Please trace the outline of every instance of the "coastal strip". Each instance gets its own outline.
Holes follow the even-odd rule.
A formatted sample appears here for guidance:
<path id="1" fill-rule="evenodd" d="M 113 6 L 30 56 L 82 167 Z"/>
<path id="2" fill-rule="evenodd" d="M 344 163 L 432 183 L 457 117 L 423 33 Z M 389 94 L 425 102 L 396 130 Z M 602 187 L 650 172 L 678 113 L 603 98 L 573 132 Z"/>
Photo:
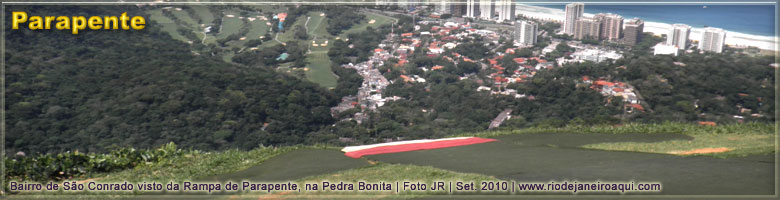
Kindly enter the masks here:
<path id="1" fill-rule="evenodd" d="M 778 38 L 776 37 L 754 35 L 727 30 L 725 44 L 731 47 L 743 48 L 746 47 L 756 47 L 760 49 L 776 51 Z M 516 8 L 516 12 L 525 17 L 546 21 L 553 21 L 563 23 L 565 16 L 565 11 L 561 9 L 549 8 L 545 7 L 521 4 L 517 4 Z M 666 23 L 646 21 L 645 22 L 644 32 L 649 32 L 655 35 L 669 34 L 669 28 L 673 25 Z M 703 28 L 699 27 L 692 27 L 689 39 L 694 41 L 698 41 L 702 38 Z M 589 17 L 593 17 L 594 13 L 585 13 L 584 16 Z"/>

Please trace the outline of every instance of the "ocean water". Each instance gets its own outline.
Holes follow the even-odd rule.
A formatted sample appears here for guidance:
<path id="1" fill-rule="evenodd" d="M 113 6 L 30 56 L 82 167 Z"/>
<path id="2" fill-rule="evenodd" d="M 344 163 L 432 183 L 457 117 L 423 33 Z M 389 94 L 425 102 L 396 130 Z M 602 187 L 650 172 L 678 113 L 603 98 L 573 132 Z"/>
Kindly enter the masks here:
<path id="1" fill-rule="evenodd" d="M 589 5 L 585 3 L 585 12 L 594 14 L 599 13 L 613 13 L 621 15 L 626 19 L 637 17 L 647 21 L 673 24 L 674 23 L 681 23 L 696 27 L 715 27 L 724 29 L 730 31 L 763 36 L 776 36 L 775 31 L 775 5 L 705 5 L 672 5 Z M 566 5 L 535 5 L 539 6 L 564 10 Z"/>

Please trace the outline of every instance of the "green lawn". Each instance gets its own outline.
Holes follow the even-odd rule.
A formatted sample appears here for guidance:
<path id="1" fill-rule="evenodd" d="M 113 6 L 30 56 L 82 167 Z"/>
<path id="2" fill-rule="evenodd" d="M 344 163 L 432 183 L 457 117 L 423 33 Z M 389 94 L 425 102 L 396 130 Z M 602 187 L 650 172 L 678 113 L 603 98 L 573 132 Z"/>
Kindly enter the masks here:
<path id="1" fill-rule="evenodd" d="M 212 21 L 214 20 L 214 16 L 213 15 L 206 6 L 190 6 L 190 10 L 191 9 L 197 14 L 197 18 L 205 25 L 201 28 L 199 24 L 198 25 L 197 30 L 192 30 L 199 33 L 195 34 L 202 39 L 205 36 L 202 32 L 205 27 L 212 26 Z M 215 40 L 214 36 L 210 35 L 205 35 L 206 39 L 204 41 L 205 44 L 213 43 Z M 212 27 L 212 29 L 217 28 L 219 27 Z M 197 23 L 197 19 L 192 19 L 195 20 Z"/>
<path id="2" fill-rule="evenodd" d="M 317 51 L 307 55 L 306 59 L 309 64 L 307 65 L 306 78 L 311 81 L 319 84 L 320 86 L 328 88 L 335 88 L 337 84 L 337 78 L 330 68 L 331 62 L 327 54 L 327 51 Z"/>
<path id="3" fill-rule="evenodd" d="M 355 25 L 349 29 L 345 31 L 342 32 L 339 36 L 343 38 L 347 36 L 348 34 L 353 33 L 364 31 L 367 27 L 371 27 L 375 28 L 383 24 L 389 24 L 395 21 L 395 19 L 394 18 L 376 14 L 370 13 L 365 13 L 366 17 L 360 24 Z M 372 25 L 368 23 L 372 20 L 376 20 L 375 21 Z"/>
<path id="4" fill-rule="evenodd" d="M 196 20 L 191 18 L 187 11 L 183 10 L 180 11 L 173 9 L 171 11 L 174 15 L 177 18 L 184 22 L 186 24 L 182 24 L 182 26 L 185 26 L 194 30 L 202 30 Z"/>
<path id="5" fill-rule="evenodd" d="M 295 20 L 294 24 L 293 24 L 284 30 L 284 32 L 279 35 L 278 39 L 283 42 L 287 42 L 295 40 L 294 35 L 294 31 L 295 27 L 299 25 L 302 26 L 304 25 L 306 21 L 306 17 L 304 16 L 300 16 Z M 278 26 L 278 24 L 273 24 L 274 26 Z"/>
<path id="6" fill-rule="evenodd" d="M 326 31 L 326 27 L 328 26 L 327 20 L 327 16 L 319 16 L 325 13 L 319 12 L 311 12 L 307 15 L 311 18 L 308 24 L 307 29 L 308 27 L 308 31 L 307 33 L 313 37 L 315 36 L 319 39 L 325 39 L 333 36 Z"/>
<path id="7" fill-rule="evenodd" d="M 428 185 L 426 191 L 400 191 L 400 193 L 383 191 L 363 192 L 355 193 L 354 191 L 340 192 L 305 192 L 301 194 L 304 196 L 308 194 L 313 195 L 319 194 L 332 195 L 344 195 L 344 197 L 350 197 L 355 198 L 355 195 L 373 195 L 372 198 L 384 197 L 397 198 L 413 198 L 421 196 L 436 194 L 442 195 L 448 193 L 445 191 L 431 191 L 432 182 L 436 181 L 448 183 L 452 182 L 454 187 L 454 182 L 472 182 L 478 186 L 482 182 L 493 182 L 501 180 L 491 176 L 479 174 L 458 172 L 427 166 L 421 166 L 405 164 L 398 164 L 377 163 L 367 167 L 346 170 L 334 173 L 309 177 L 296 181 L 300 183 L 322 183 L 322 181 L 336 181 L 348 183 L 357 183 L 359 180 L 367 183 L 380 183 L 378 182 L 393 183 L 398 182 L 401 184 L 405 182 L 416 183 L 424 183 Z M 404 187 L 400 185 L 401 190 Z"/>
<path id="8" fill-rule="evenodd" d="M 162 14 L 162 10 L 158 9 L 153 9 L 155 10 L 150 10 L 146 11 L 150 16 L 151 19 L 161 25 L 163 27 L 160 27 L 163 31 L 168 33 L 173 39 L 179 40 L 185 42 L 189 41 L 188 39 L 180 34 L 179 34 L 177 30 L 178 26 L 175 22 Z"/>
<path id="9" fill-rule="evenodd" d="M 249 22 L 249 23 L 251 27 L 249 31 L 246 36 L 248 41 L 249 40 L 254 39 L 259 39 L 260 36 L 262 36 L 267 33 L 270 27 L 265 23 L 268 21 L 264 21 L 260 19 L 253 20 L 255 21 Z"/>
<path id="10" fill-rule="evenodd" d="M 250 28 L 246 35 L 241 36 L 246 38 L 243 40 L 234 40 L 227 43 L 228 47 L 231 48 L 235 47 L 244 48 L 247 41 L 255 39 L 260 39 L 259 37 L 264 35 L 268 30 L 269 26 L 268 26 L 264 23 L 268 22 L 258 19 L 255 20 L 247 23 L 250 27 Z"/>
<path id="11" fill-rule="evenodd" d="M 618 126 L 606 125 L 584 126 L 569 126 L 558 128 L 532 128 L 504 131 L 495 131 L 472 134 L 462 134 L 458 136 L 466 136 L 493 137 L 516 134 L 553 133 L 569 133 L 588 134 L 593 133 L 620 134 L 632 134 L 636 133 L 647 134 L 666 134 L 670 133 L 687 135 L 694 138 L 690 140 L 675 140 L 656 142 L 609 142 L 584 145 L 583 148 L 620 151 L 644 152 L 670 154 L 685 156 L 685 152 L 707 148 L 728 148 L 728 151 L 716 153 L 698 154 L 688 154 L 692 155 L 702 155 L 718 157 L 735 157 L 760 154 L 769 154 L 775 152 L 774 124 L 760 123 L 726 124 L 713 127 L 700 125 L 692 123 L 683 123 L 665 122 L 654 124 L 647 124 L 631 123 Z"/>
<path id="12" fill-rule="evenodd" d="M 203 23 L 207 25 L 207 26 L 211 24 L 214 19 L 214 17 L 212 13 L 210 11 L 207 6 L 190 6 L 191 9 L 193 9 Z"/>
<path id="13" fill-rule="evenodd" d="M 225 49 L 243 48 L 247 40 L 257 39 L 268 32 L 270 28 L 265 21 L 258 18 L 246 24 L 240 17 L 240 10 L 230 8 L 225 10 L 223 16 L 216 16 L 205 6 L 191 6 L 192 11 L 198 15 L 195 19 L 185 11 L 172 10 L 175 16 L 184 23 L 178 25 L 163 15 L 160 9 L 148 10 L 153 20 L 163 25 L 162 29 L 176 39 L 185 42 L 189 40 L 177 32 L 178 27 L 188 28 L 195 32 L 198 37 L 203 38 L 202 28 L 198 22 L 200 20 L 205 26 L 209 26 L 214 19 L 223 19 L 221 30 L 216 36 L 211 34 L 207 35 L 205 39 L 205 44 L 213 44 L 218 39 L 225 38 L 238 32 L 243 26 L 250 26 L 247 34 L 242 36 L 246 40 L 235 40 L 227 42 Z M 296 74 L 303 75 L 309 80 L 327 88 L 334 88 L 337 84 L 337 76 L 329 69 L 332 63 L 326 54 L 332 41 L 335 37 L 327 32 L 328 18 L 321 12 L 311 12 L 304 16 L 299 16 L 291 27 L 306 25 L 310 40 L 302 41 L 313 52 L 305 57 L 309 65 L 304 69 L 299 69 Z M 354 26 L 343 34 L 362 31 L 367 27 L 374 27 L 392 22 L 394 18 L 386 17 L 381 15 L 367 14 L 367 18 L 359 24 Z M 248 16 L 252 17 L 263 16 L 267 12 L 279 13 L 284 11 L 283 7 L 272 8 L 275 6 L 259 6 L 263 13 L 249 12 Z M 279 34 L 278 39 L 283 42 L 295 41 L 293 30 L 287 30 L 283 33 Z M 221 55 L 222 59 L 229 62 L 235 54 L 231 51 Z M 274 40 L 270 40 L 263 43 L 260 48 L 268 47 L 279 44 Z M 279 66 L 279 70 L 293 72 L 283 66 Z M 217 31 L 221 27 L 213 27 L 213 31 Z M 311 17 L 307 25 L 306 21 L 307 17 Z M 230 14 L 234 17 L 226 17 Z M 374 20 L 372 24 L 367 23 Z M 270 36 L 275 37 L 275 33 Z"/>
<path id="14" fill-rule="evenodd" d="M 607 125 L 585 126 L 569 126 L 557 128 L 532 128 L 474 133 L 468 135 L 483 137 L 496 137 L 502 141 L 490 143 L 442 149 L 370 156 L 362 159 L 345 158 L 336 147 L 320 146 L 262 147 L 249 151 L 233 150 L 208 152 L 198 151 L 188 151 L 182 155 L 172 157 L 156 163 L 143 163 L 134 168 L 117 172 L 94 174 L 73 180 L 91 180 L 106 183 L 126 181 L 130 182 L 153 181 L 161 182 L 194 180 L 198 181 L 210 178 L 238 177 L 243 178 L 255 177 L 259 180 L 290 180 L 295 183 L 320 182 L 324 181 L 352 183 L 363 181 L 372 183 L 404 181 L 428 183 L 435 181 L 457 181 L 468 182 L 499 181 L 498 177 L 508 180 L 517 173 L 506 173 L 510 178 L 489 173 L 463 173 L 467 172 L 512 169 L 526 167 L 525 171 L 539 168 L 539 163 L 515 158 L 524 152 L 528 156 L 557 150 L 560 155 L 569 155 L 580 142 L 589 143 L 595 141 L 611 143 L 590 144 L 583 147 L 596 149 L 661 153 L 687 150 L 695 148 L 733 147 L 737 150 L 730 153 L 713 154 L 717 157 L 752 154 L 764 154 L 774 149 L 774 124 L 762 123 L 729 124 L 712 127 L 688 123 L 630 124 L 617 126 Z M 259 194 L 277 198 L 296 198 L 317 197 L 307 195 L 325 195 L 332 198 L 345 197 L 358 198 L 362 195 L 379 195 L 364 198 L 410 198 L 434 194 L 434 192 L 402 192 L 400 196 L 392 192 L 319 192 Z M 508 154 L 504 156 L 488 156 L 505 163 L 470 169 L 471 165 L 447 165 L 446 162 L 462 162 L 449 156 L 473 156 L 482 154 L 478 151 Z M 658 142 L 656 137 L 641 141 L 636 139 L 645 136 L 661 136 L 668 139 L 668 132 L 693 137 L 693 140 L 670 140 Z M 548 141 L 538 140 L 555 133 L 565 137 L 551 138 L 556 142 L 575 144 L 575 146 L 540 146 Z M 106 196 L 113 197 L 124 196 L 125 192 L 108 192 L 104 193 L 93 193 L 95 198 Z M 213 196 L 217 198 L 250 197 L 259 193 L 246 193 L 235 196 Z M 548 160 L 562 163 L 554 166 L 561 166 L 572 160 L 555 157 Z M 604 151 L 575 150 L 588 155 L 604 154 Z M 422 161 L 412 164 L 387 164 L 400 163 L 415 159 Z M 23 197 L 43 197 L 39 192 Z M 695 159 L 689 162 L 719 162 Z M 652 158 L 666 155 L 646 154 Z M 668 162 L 676 163 L 680 159 L 672 158 Z M 635 142 L 616 142 L 625 139 Z M 300 171 L 307 171 L 307 175 L 300 175 Z M 734 163 L 727 163 L 722 166 L 730 166 Z M 328 170 L 322 169 L 325 165 L 329 166 Z M 323 52 L 310 55 L 324 55 Z M 610 152 L 617 155 L 623 152 Z M 399 160 L 393 157 L 406 157 Z M 459 170 L 447 167 L 464 168 Z"/>
<path id="15" fill-rule="evenodd" d="M 775 142 L 773 133 L 727 133 L 725 134 L 698 134 L 690 135 L 695 138 L 692 140 L 675 140 L 651 143 L 631 142 L 623 142 L 592 144 L 583 146 L 584 148 L 606 150 L 656 153 L 682 155 L 696 155 L 694 154 L 685 154 L 695 150 L 724 148 L 729 149 L 724 152 L 712 153 L 711 156 L 721 157 L 742 156 L 758 154 L 769 154 L 773 152 Z"/>
<path id="16" fill-rule="evenodd" d="M 244 26 L 244 24 L 243 20 L 239 19 L 237 13 L 226 13 L 226 15 L 232 15 L 235 17 L 231 17 L 223 16 L 223 19 L 221 31 L 216 37 L 220 39 L 225 38 L 233 34 L 238 33 L 240 28 Z M 218 28 L 220 27 L 216 27 L 214 28 Z"/>

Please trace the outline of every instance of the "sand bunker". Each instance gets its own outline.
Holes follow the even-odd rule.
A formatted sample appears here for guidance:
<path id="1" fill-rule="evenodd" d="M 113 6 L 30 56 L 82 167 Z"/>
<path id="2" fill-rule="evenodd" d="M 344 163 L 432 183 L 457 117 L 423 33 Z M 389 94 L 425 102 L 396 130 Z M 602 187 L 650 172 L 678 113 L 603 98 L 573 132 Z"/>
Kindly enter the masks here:
<path id="1" fill-rule="evenodd" d="M 373 20 L 373 19 L 368 22 L 369 24 L 373 24 L 377 21 L 375 20 Z"/>
<path id="2" fill-rule="evenodd" d="M 733 149 L 722 147 L 718 148 L 706 148 L 696 149 L 688 151 L 678 151 L 668 152 L 671 154 L 682 155 L 701 154 L 714 153 L 718 153 L 725 152 L 733 150 Z"/>
<path id="3" fill-rule="evenodd" d="M 227 17 L 231 17 L 231 18 L 235 16 L 233 15 L 224 15 Z"/>

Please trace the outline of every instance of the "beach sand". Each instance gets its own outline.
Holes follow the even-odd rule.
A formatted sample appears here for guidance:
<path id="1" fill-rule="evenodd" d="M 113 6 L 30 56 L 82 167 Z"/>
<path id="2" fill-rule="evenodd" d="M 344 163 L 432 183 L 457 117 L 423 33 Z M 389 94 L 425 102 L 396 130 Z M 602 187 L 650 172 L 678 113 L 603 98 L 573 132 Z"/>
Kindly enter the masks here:
<path id="1" fill-rule="evenodd" d="M 734 47 L 743 47 L 752 46 L 760 49 L 776 51 L 777 49 L 777 37 L 753 35 L 726 30 L 726 37 L 725 44 Z M 530 18 L 548 21 L 554 21 L 562 23 L 565 17 L 565 11 L 560 9 L 556 9 L 537 6 L 518 4 L 516 12 L 521 15 Z M 656 35 L 668 34 L 671 24 L 656 22 L 645 21 L 644 32 L 650 32 Z M 697 41 L 701 40 L 703 28 L 692 27 L 689 39 L 692 40 Z M 588 17 L 592 17 L 594 13 L 585 13 L 584 16 Z"/>

